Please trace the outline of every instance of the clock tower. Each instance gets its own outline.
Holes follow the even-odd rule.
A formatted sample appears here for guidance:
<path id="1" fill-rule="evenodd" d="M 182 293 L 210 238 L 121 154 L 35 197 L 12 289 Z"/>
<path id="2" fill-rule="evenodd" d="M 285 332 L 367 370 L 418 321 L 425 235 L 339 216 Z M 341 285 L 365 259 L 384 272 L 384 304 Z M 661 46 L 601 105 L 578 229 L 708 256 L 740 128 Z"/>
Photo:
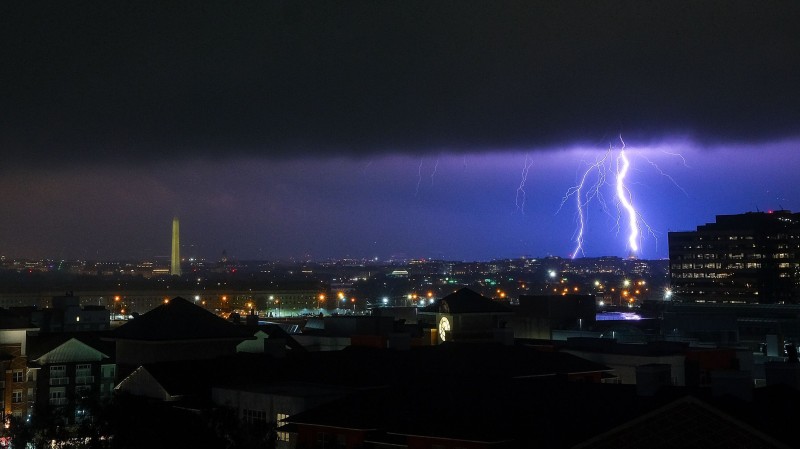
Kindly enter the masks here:
<path id="1" fill-rule="evenodd" d="M 467 288 L 463 288 L 451 294 L 418 311 L 419 321 L 426 324 L 431 333 L 436 335 L 436 343 L 474 341 L 496 341 L 497 330 L 503 327 L 510 319 L 513 314 L 512 309 L 504 304 L 485 297 Z"/>

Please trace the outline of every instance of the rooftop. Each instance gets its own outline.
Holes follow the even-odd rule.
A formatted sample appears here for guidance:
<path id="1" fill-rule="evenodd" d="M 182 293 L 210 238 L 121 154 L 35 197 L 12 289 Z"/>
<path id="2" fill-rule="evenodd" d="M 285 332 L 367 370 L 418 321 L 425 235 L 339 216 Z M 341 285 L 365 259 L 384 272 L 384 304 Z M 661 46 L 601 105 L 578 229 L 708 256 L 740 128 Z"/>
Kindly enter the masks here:
<path id="1" fill-rule="evenodd" d="M 132 340 L 159 341 L 188 340 L 215 339 L 245 339 L 253 336 L 251 330 L 243 326 L 236 325 L 225 320 L 181 297 L 175 297 L 167 302 L 117 328 L 112 334 L 112 338 Z"/>
<path id="2" fill-rule="evenodd" d="M 481 295 L 467 288 L 461 288 L 461 289 L 436 301 L 430 305 L 419 309 L 419 313 L 449 313 L 453 314 L 468 313 L 513 313 L 513 310 L 508 306 Z"/>

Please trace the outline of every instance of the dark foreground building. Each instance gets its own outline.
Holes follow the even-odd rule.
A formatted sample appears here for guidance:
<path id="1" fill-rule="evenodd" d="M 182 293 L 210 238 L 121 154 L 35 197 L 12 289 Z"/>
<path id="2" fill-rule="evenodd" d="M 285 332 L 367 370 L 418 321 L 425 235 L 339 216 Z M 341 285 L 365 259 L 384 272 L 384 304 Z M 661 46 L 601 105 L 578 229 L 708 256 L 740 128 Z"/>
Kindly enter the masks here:
<path id="1" fill-rule="evenodd" d="M 735 215 L 717 215 L 716 222 L 698 226 L 697 231 L 669 232 L 670 273 L 674 299 L 686 301 L 750 303 L 800 303 L 800 214 L 781 210 L 772 212 L 751 212 Z"/>

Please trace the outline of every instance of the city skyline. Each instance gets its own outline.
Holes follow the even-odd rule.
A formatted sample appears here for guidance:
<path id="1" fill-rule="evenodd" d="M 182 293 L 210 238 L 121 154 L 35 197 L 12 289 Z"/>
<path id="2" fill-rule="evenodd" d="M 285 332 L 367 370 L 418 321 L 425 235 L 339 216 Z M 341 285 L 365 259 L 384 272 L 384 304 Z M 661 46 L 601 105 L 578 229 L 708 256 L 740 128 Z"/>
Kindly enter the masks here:
<path id="1" fill-rule="evenodd" d="M 633 3 L 606 2 L 506 3 L 499 7 L 477 3 L 409 2 L 395 5 L 311 3 L 308 8 L 275 2 L 233 7 L 213 4 L 164 6 L 158 4 L 85 6 L 9 7 L 2 30 L 3 54 L 0 133 L 3 219 L 0 223 L 0 253 L 9 257 L 99 259 L 147 258 L 170 253 L 170 219 L 181 217 L 181 241 L 202 257 L 217 259 L 223 250 L 237 259 L 422 258 L 465 260 L 575 254 L 579 219 L 575 195 L 564 199 L 589 167 L 613 149 L 602 192 L 607 212 L 597 197 L 582 210 L 587 220 L 581 256 L 629 256 L 627 219 L 616 213 L 613 170 L 623 140 L 632 165 L 627 177 L 630 200 L 653 231 L 644 230 L 638 257 L 655 259 L 667 257 L 666 232 L 693 229 L 718 215 L 777 209 L 800 210 L 795 167 L 800 166 L 800 93 L 796 88 L 800 66 L 799 5 L 774 2 Z"/>

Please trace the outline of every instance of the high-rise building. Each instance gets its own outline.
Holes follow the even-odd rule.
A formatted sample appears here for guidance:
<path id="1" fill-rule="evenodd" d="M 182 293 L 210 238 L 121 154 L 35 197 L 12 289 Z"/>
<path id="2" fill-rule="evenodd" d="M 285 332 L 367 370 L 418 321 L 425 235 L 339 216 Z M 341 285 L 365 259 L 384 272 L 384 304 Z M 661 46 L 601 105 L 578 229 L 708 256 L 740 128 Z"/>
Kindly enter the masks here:
<path id="1" fill-rule="evenodd" d="M 172 224 L 172 240 L 171 263 L 171 274 L 175 276 L 182 276 L 181 268 L 179 230 L 179 221 L 178 217 L 174 217 Z"/>
<path id="2" fill-rule="evenodd" d="M 800 303 L 800 214 L 784 210 L 770 212 L 752 212 L 735 215 L 717 215 L 716 222 L 698 226 L 696 231 L 669 233 L 670 275 L 673 297 L 678 300 L 701 302 L 792 303 Z"/>

